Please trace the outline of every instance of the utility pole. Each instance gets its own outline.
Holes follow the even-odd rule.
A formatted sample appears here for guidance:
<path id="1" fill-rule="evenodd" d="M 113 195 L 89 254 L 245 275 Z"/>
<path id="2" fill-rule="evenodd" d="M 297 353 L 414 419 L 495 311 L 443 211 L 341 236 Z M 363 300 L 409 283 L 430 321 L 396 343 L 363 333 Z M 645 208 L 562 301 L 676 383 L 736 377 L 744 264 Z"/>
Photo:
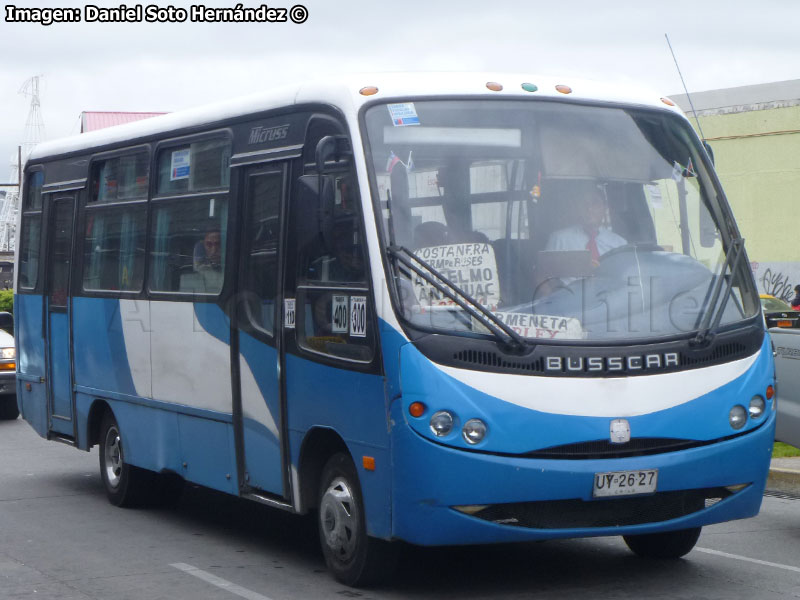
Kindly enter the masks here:
<path id="1" fill-rule="evenodd" d="M 41 113 L 40 94 L 39 90 L 40 76 L 36 75 L 25 81 L 18 92 L 30 98 L 30 104 L 25 126 L 23 144 L 18 149 L 16 157 L 12 157 L 11 164 L 11 182 L 16 181 L 16 187 L 13 182 L 8 185 L 16 188 L 8 191 L 4 201 L 0 207 L 0 250 L 13 250 L 15 246 L 16 228 L 16 218 L 19 208 L 19 202 L 22 186 L 22 177 L 24 165 L 33 149 L 44 137 L 44 125 Z"/>

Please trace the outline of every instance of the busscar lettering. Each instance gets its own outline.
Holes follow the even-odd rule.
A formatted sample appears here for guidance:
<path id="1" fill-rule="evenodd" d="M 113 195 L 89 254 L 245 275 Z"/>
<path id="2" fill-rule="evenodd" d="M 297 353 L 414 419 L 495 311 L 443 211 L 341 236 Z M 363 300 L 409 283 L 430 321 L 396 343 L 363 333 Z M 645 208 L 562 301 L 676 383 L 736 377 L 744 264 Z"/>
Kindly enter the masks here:
<path id="1" fill-rule="evenodd" d="M 553 372 L 619 372 L 648 371 L 659 370 L 680 365 L 680 358 L 678 353 L 672 351 L 671 353 L 604 357 L 598 356 L 549 356 L 545 357 L 545 370 Z"/>
<path id="2" fill-rule="evenodd" d="M 14 22 L 27 23 L 38 23 L 44 26 L 49 26 L 56 23 L 73 22 L 81 22 L 81 12 L 79 8 L 22 8 L 11 5 L 5 5 L 5 22 L 10 23 Z"/>

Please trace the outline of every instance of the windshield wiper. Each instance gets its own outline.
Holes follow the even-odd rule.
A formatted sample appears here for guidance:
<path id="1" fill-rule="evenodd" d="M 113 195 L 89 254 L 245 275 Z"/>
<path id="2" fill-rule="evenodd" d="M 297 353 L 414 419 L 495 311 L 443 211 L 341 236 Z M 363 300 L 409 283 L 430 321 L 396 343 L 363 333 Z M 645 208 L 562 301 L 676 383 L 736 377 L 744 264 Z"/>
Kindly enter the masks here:
<path id="1" fill-rule="evenodd" d="M 716 332 L 723 316 L 725 307 L 731 294 L 735 275 L 744 252 L 744 238 L 733 239 L 730 248 L 714 287 L 708 309 L 701 322 L 697 335 L 693 338 L 692 344 L 701 345 L 707 342 L 710 334 Z M 728 281 L 724 292 L 719 303 L 720 293 L 729 263 L 731 266 L 730 271 L 731 275 Z"/>
<path id="2" fill-rule="evenodd" d="M 526 348 L 526 342 L 521 336 L 478 301 L 452 282 L 431 265 L 403 246 L 392 245 L 387 247 L 387 252 L 394 258 L 449 298 L 475 318 L 502 342 L 510 344 L 520 350 Z"/>

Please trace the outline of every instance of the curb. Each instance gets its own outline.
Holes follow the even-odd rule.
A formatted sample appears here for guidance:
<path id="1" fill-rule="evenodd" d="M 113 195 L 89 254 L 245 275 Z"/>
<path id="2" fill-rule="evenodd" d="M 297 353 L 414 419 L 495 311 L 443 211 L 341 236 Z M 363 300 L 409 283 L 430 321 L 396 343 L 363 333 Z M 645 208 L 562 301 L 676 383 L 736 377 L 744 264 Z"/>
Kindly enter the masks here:
<path id="1" fill-rule="evenodd" d="M 770 467 L 769 474 L 766 486 L 767 491 L 800 495 L 800 470 L 788 468 Z"/>

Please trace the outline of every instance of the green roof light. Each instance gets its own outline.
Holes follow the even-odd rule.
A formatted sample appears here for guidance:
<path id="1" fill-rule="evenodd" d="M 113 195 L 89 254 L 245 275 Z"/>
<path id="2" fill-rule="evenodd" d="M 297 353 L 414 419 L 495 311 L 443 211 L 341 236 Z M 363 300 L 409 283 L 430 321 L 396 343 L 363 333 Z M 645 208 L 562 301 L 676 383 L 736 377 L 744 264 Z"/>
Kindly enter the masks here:
<path id="1" fill-rule="evenodd" d="M 535 92 L 539 89 L 538 88 L 535 84 L 529 83 L 523 83 L 521 86 L 523 90 L 527 91 L 528 92 Z"/>

